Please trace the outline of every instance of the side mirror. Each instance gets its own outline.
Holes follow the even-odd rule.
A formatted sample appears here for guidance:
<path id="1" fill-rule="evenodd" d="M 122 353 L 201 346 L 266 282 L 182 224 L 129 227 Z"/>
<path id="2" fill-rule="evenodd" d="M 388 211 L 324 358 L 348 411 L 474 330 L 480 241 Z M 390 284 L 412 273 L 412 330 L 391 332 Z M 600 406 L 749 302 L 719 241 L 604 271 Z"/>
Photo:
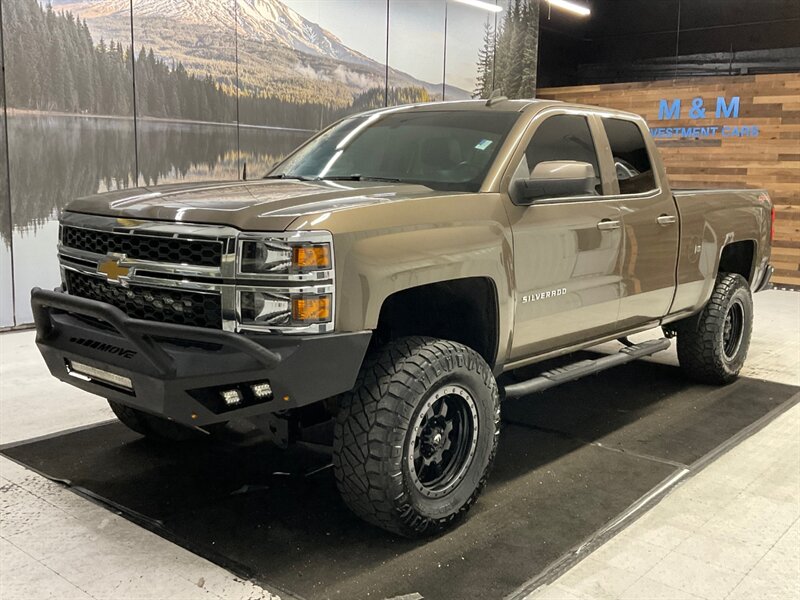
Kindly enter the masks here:
<path id="1" fill-rule="evenodd" d="M 593 166 L 588 163 L 576 161 L 546 161 L 536 165 L 529 179 L 519 179 L 513 182 L 510 191 L 511 197 L 515 204 L 522 205 L 529 205 L 539 199 L 592 195 L 596 195 L 595 187 L 596 177 Z"/>

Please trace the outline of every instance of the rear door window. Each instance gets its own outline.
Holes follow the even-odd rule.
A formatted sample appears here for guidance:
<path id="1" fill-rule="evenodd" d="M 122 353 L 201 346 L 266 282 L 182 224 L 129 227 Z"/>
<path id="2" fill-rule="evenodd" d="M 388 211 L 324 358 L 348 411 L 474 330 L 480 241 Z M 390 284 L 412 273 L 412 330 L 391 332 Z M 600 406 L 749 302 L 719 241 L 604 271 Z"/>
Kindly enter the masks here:
<path id="1" fill-rule="evenodd" d="M 640 128 L 635 122 L 622 119 L 608 118 L 603 118 L 602 122 L 609 142 L 614 162 L 615 171 L 621 194 L 635 194 L 647 192 L 656 189 L 656 184 L 651 160 Z"/>

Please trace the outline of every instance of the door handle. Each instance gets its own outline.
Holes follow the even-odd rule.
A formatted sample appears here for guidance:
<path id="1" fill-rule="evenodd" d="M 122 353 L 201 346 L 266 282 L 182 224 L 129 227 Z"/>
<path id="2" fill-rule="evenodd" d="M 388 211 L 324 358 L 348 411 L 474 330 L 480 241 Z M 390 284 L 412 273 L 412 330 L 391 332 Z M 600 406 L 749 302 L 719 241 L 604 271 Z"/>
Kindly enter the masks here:
<path id="1" fill-rule="evenodd" d="M 668 215 L 665 214 L 660 216 L 656 219 L 657 223 L 662 226 L 666 226 L 674 224 L 678 221 L 676 216 Z"/>
<path id="2" fill-rule="evenodd" d="M 621 228 L 621 222 L 618 220 L 603 219 L 597 224 L 597 228 L 602 231 L 609 230 L 615 230 Z"/>

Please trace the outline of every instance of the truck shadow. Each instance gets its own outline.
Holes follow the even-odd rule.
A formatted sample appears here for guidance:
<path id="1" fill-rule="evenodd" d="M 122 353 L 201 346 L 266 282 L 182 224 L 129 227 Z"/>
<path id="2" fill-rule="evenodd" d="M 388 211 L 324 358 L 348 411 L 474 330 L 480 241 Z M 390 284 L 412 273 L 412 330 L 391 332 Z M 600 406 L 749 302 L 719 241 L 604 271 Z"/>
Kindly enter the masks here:
<path id="1" fill-rule="evenodd" d="M 384 598 L 419 592 L 427 599 L 503 597 L 576 545 L 684 464 L 690 464 L 797 393 L 794 387 L 744 379 L 720 389 L 688 383 L 675 367 L 640 361 L 529 398 L 503 405 L 504 429 L 491 482 L 465 522 L 445 535 L 422 541 L 400 539 L 363 523 L 350 514 L 338 496 L 328 454 L 301 447 L 284 452 L 262 443 L 244 447 L 223 443 L 171 446 L 154 444 L 113 423 L 4 449 L 2 453 L 52 478 L 69 481 L 75 490 L 116 508 L 136 522 L 217 563 L 280 592 L 284 599 L 296 594 L 305 598 Z"/>

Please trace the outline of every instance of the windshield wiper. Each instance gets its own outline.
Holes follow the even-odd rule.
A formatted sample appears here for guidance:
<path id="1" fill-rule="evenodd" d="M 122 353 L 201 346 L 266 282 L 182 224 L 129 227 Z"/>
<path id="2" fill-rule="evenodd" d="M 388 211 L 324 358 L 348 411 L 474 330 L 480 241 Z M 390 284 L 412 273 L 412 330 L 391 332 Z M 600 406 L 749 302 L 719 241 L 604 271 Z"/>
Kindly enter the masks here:
<path id="1" fill-rule="evenodd" d="M 366 176 L 356 174 L 341 176 L 318 177 L 314 177 L 298 175 L 291 175 L 284 173 L 267 175 L 262 179 L 290 179 L 302 181 L 323 181 L 327 180 L 334 181 L 374 181 L 398 183 L 402 182 L 400 179 L 394 178 Z"/>
<path id="2" fill-rule="evenodd" d="M 352 174 L 354 175 L 338 176 L 333 176 L 318 178 L 320 180 L 345 181 L 368 181 L 391 182 L 399 183 L 403 181 L 397 178 L 393 178 L 373 176 L 365 176 L 358 174 Z"/>
<path id="3" fill-rule="evenodd" d="M 285 173 L 280 173 L 282 174 L 268 175 L 264 176 L 263 179 L 290 179 L 302 181 L 315 181 L 319 179 L 312 177 L 297 175 L 289 175 Z"/>

